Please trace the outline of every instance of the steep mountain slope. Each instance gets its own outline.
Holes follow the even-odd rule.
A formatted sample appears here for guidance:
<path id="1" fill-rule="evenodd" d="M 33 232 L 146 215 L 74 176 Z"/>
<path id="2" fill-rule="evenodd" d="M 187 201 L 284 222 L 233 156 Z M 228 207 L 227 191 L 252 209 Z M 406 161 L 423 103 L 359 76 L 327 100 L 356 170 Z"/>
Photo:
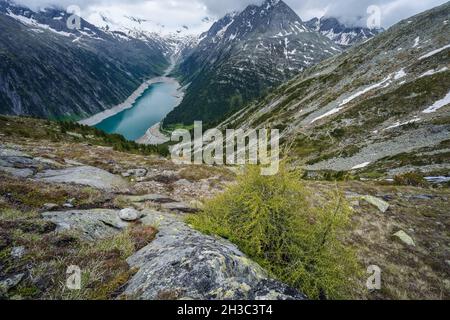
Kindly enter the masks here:
<path id="1" fill-rule="evenodd" d="M 382 28 L 372 28 L 353 26 L 348 26 L 340 22 L 337 18 L 331 17 L 324 17 L 320 18 L 315 18 L 305 23 L 308 27 L 319 32 L 333 41 L 337 44 L 345 48 L 367 40 L 375 36 L 384 31 Z"/>
<path id="2" fill-rule="evenodd" d="M 178 73 L 189 86 L 184 100 L 164 121 L 165 126 L 179 123 L 190 124 L 195 120 L 202 120 L 206 122 L 212 122 L 221 118 L 228 112 L 239 109 L 243 104 L 258 97 L 269 89 L 278 85 L 299 72 L 341 51 L 338 47 L 327 38 L 309 29 L 301 20 L 295 12 L 282 1 L 276 0 L 266 0 L 261 6 L 251 5 L 241 12 L 229 14 L 214 24 L 209 31 L 202 35 L 198 48 L 178 67 Z"/>
<path id="3" fill-rule="evenodd" d="M 29 115 L 45 117 L 85 116 L 104 110 L 123 101 L 147 78 L 161 74 L 168 65 L 167 56 L 171 54 L 172 46 L 156 35 L 144 35 L 140 39 L 131 37 L 120 32 L 106 32 L 81 19 L 81 29 L 69 29 L 66 22 L 70 15 L 58 9 L 48 9 L 38 12 L 0 0 L 0 61 L 0 113 L 22 115 Z"/>
<path id="4" fill-rule="evenodd" d="M 449 26 L 450 2 L 399 23 L 380 35 L 365 43 L 309 69 L 293 80 L 278 89 L 263 101 L 249 106 L 223 123 L 221 127 L 276 127 L 282 130 L 284 139 L 291 147 L 290 152 L 307 170 L 314 171 L 328 170 L 365 172 L 368 177 L 383 175 L 392 176 L 402 172 L 421 171 L 431 175 L 450 177 L 450 109 L 450 30 Z"/>

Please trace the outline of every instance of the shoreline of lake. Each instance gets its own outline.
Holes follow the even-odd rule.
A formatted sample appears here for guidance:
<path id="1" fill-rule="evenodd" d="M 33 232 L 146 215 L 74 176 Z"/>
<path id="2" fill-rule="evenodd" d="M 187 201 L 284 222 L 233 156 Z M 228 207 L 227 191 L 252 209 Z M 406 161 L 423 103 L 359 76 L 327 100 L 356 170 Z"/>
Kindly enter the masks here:
<path id="1" fill-rule="evenodd" d="M 90 126 L 94 126 L 109 118 L 114 116 L 126 110 L 131 109 L 139 98 L 149 89 L 151 85 L 158 83 L 172 83 L 177 85 L 177 88 L 173 94 L 173 96 L 177 98 L 177 103 L 175 107 L 179 105 L 181 101 L 184 96 L 184 92 L 181 90 L 181 86 L 176 79 L 164 76 L 156 77 L 146 81 L 127 98 L 124 102 L 109 109 L 96 114 L 90 117 L 80 121 L 77 123 L 84 125 Z"/>
<path id="2" fill-rule="evenodd" d="M 149 145 L 160 145 L 166 143 L 170 141 L 170 137 L 161 132 L 162 118 L 161 121 L 149 128 L 143 136 L 135 141 L 140 144 Z M 174 108 L 176 108 L 182 101 L 184 97 L 184 91 L 179 82 L 172 78 L 168 78 L 174 80 L 177 84 L 176 90 L 171 95 L 177 99 Z"/>
<path id="3" fill-rule="evenodd" d="M 154 125 L 146 132 L 144 136 L 135 141 L 137 142 L 137 143 L 145 145 L 160 145 L 166 143 L 170 141 L 170 138 L 163 133 L 161 131 L 161 122 L 159 122 Z"/>

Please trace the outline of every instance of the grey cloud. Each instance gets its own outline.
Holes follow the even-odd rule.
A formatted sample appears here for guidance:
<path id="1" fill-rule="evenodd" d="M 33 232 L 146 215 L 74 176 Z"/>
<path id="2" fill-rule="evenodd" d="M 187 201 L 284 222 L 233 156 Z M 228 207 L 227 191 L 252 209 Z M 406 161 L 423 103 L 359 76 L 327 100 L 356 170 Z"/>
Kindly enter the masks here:
<path id="1" fill-rule="evenodd" d="M 339 18 L 343 22 L 360 25 L 365 23 L 368 16 L 367 12 L 367 8 L 372 5 L 379 6 L 382 12 L 381 19 L 383 27 L 388 27 L 396 23 L 401 20 L 431 8 L 447 2 L 446 0 L 340 0 L 336 1 L 328 0 L 286 0 L 287 3 L 291 5 L 302 18 L 307 19 L 311 18 L 310 12 L 323 10 L 326 16 L 331 16 Z"/>
<path id="2" fill-rule="evenodd" d="M 382 10 L 382 25 L 387 28 L 400 20 L 446 2 L 446 0 L 285 0 L 299 15 L 303 19 L 305 20 L 321 14 L 338 17 L 343 22 L 361 25 L 365 23 L 367 15 L 367 8 L 371 5 L 378 5 Z M 170 1 L 164 0 L 127 0 L 126 4 L 152 3 L 159 6 L 160 8 L 168 11 L 175 7 L 179 8 L 183 6 L 183 10 L 198 10 L 202 7 L 206 14 L 216 17 L 220 17 L 229 12 L 243 9 L 248 5 L 254 3 L 260 3 L 264 0 L 174 0 Z M 75 4 L 85 9 L 91 6 L 111 6 L 124 4 L 124 0 L 15 0 L 21 3 L 36 8 L 43 7 L 55 4 L 64 7 Z M 187 5 L 192 2 L 192 6 Z"/>
<path id="3" fill-rule="evenodd" d="M 222 16 L 230 12 L 235 11 L 239 11 L 245 9 L 248 5 L 253 4 L 259 4 L 263 2 L 263 0 L 207 0 L 199 0 L 206 5 L 208 11 L 212 14 L 218 16 Z"/>
<path id="4" fill-rule="evenodd" d="M 113 5 L 117 4 L 124 3 L 124 1 L 118 0 L 13 0 L 13 2 L 19 3 L 28 7 L 35 10 L 50 7 L 66 8 L 73 5 L 77 5 L 81 8 L 86 8 L 93 5 Z M 140 3 L 145 2 L 145 0 L 127 0 L 126 3 Z"/>

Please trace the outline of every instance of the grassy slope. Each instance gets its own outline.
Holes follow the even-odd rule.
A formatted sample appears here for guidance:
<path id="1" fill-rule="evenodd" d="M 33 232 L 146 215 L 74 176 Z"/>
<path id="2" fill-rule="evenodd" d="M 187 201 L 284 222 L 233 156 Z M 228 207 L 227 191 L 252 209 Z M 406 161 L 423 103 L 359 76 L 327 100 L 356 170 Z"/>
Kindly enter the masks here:
<path id="1" fill-rule="evenodd" d="M 346 181 L 337 183 L 342 191 L 383 197 L 392 205 L 385 215 L 364 201 L 352 204 L 355 210 L 352 230 L 344 239 L 357 249 L 359 260 L 363 267 L 374 264 L 379 265 L 383 271 L 383 286 L 381 291 L 371 293 L 366 290 L 363 283 L 355 283 L 356 297 L 362 299 L 450 299 L 450 274 L 448 266 L 450 255 L 448 244 L 450 224 L 450 216 L 447 208 L 450 195 L 449 189 L 419 188 L 372 182 Z M 3 174 L 0 178 L 0 221 L 3 231 L 0 235 L 1 260 L 10 272 L 25 270 L 24 266 L 31 263 L 47 284 L 45 276 L 50 268 L 54 269 L 49 279 L 60 280 L 66 277 L 59 258 L 70 263 L 72 255 L 83 260 L 86 267 L 100 266 L 93 275 L 90 288 L 78 298 L 112 298 L 133 270 L 125 268 L 122 252 L 128 251 L 134 241 L 132 236 L 108 240 L 104 245 L 97 244 L 91 247 L 70 234 L 57 236 L 49 225 L 40 218 L 39 213 L 45 203 L 52 202 L 62 206 L 68 199 L 74 199 L 75 209 L 100 208 L 120 208 L 130 206 L 115 195 L 105 194 L 94 189 L 74 186 L 45 184 L 10 177 Z M 212 183 L 222 184 L 225 180 L 232 181 L 233 177 L 225 169 L 193 166 L 178 167 L 166 159 L 153 155 L 144 155 L 115 151 L 98 143 L 95 136 L 82 138 L 72 136 L 70 132 L 62 133 L 55 123 L 28 118 L 7 118 L 1 118 L 0 143 L 20 146 L 24 151 L 35 156 L 49 157 L 57 161 L 68 159 L 99 167 L 114 173 L 119 173 L 135 167 L 152 168 L 161 172 L 179 170 L 177 179 L 184 178 L 194 182 L 209 178 Z M 161 175 L 155 182 L 143 183 L 132 182 L 135 194 L 143 194 L 157 192 L 180 195 L 184 200 L 201 199 L 203 190 L 189 190 L 185 192 L 170 179 L 166 179 Z M 74 298 L 63 294 L 58 283 L 49 282 L 50 287 L 39 287 L 25 280 L 12 294 L 27 298 Z M 335 183 L 323 181 L 308 181 L 305 186 L 310 192 L 320 195 L 335 188 Z M 412 236 L 416 243 L 416 247 L 407 247 L 393 239 L 392 235 L 400 229 Z M 20 261 L 10 260 L 9 255 L 11 247 L 25 245 L 29 253 Z M 102 269 L 105 263 L 118 267 L 110 274 L 111 269 Z M 86 248 L 92 251 L 94 255 L 85 255 Z M 53 134 L 60 134 L 59 139 L 54 139 Z M 51 295 L 44 295 L 47 290 Z"/>

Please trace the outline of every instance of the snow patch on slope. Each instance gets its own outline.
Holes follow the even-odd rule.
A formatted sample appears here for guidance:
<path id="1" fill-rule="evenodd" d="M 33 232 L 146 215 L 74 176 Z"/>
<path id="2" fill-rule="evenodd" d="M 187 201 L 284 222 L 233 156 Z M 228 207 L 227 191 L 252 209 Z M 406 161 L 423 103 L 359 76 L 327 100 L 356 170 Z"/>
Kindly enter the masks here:
<path id="1" fill-rule="evenodd" d="M 399 121 L 395 123 L 395 124 L 384 129 L 383 131 L 386 131 L 394 129 L 400 127 L 410 124 L 415 123 L 421 121 L 421 119 L 416 117 L 416 118 L 413 119 L 409 121 L 401 123 Z"/>
<path id="2" fill-rule="evenodd" d="M 357 98 L 363 95 L 368 92 L 380 87 L 388 82 L 391 78 L 391 75 L 380 82 L 370 86 L 358 92 L 343 100 L 343 101 L 339 106 L 341 107 L 347 104 Z"/>
<path id="3" fill-rule="evenodd" d="M 48 30 L 52 32 L 63 36 L 70 37 L 72 36 L 72 34 L 67 32 L 59 31 L 56 30 L 47 25 L 41 24 L 36 21 L 32 18 L 28 18 L 24 16 L 17 15 L 8 10 L 9 11 L 5 14 L 8 16 L 26 25 L 39 28 L 42 29 Z"/>
<path id="4" fill-rule="evenodd" d="M 447 45 L 443 47 L 430 52 L 420 57 L 419 60 L 422 60 L 428 58 L 441 52 L 445 50 L 450 48 L 450 44 L 448 45 Z"/>
<path id="5" fill-rule="evenodd" d="M 362 169 L 370 165 L 372 163 L 370 162 L 366 162 L 361 164 L 360 164 L 353 167 L 352 166 L 352 170 Z"/>
<path id="6" fill-rule="evenodd" d="M 311 121 L 310 124 L 312 124 L 322 119 L 337 113 L 341 111 L 347 104 L 359 97 L 375 89 L 382 87 L 384 88 L 388 86 L 392 83 L 392 79 L 397 80 L 401 79 L 408 74 L 402 69 L 395 73 L 396 74 L 391 74 L 386 78 L 380 82 L 370 86 L 355 93 L 342 101 L 337 108 L 335 108 L 320 116 L 319 116 Z"/>
<path id="7" fill-rule="evenodd" d="M 448 67 L 444 67 L 438 70 L 434 69 L 432 69 L 427 71 L 420 76 L 418 77 L 421 78 L 434 75 L 435 74 L 444 72 L 450 69 L 446 68 Z"/>
<path id="8" fill-rule="evenodd" d="M 425 110 L 424 109 L 423 113 L 428 114 L 433 113 L 437 111 L 443 107 L 450 104 L 450 91 L 449 91 L 446 96 L 442 99 L 436 102 L 431 106 Z"/>

